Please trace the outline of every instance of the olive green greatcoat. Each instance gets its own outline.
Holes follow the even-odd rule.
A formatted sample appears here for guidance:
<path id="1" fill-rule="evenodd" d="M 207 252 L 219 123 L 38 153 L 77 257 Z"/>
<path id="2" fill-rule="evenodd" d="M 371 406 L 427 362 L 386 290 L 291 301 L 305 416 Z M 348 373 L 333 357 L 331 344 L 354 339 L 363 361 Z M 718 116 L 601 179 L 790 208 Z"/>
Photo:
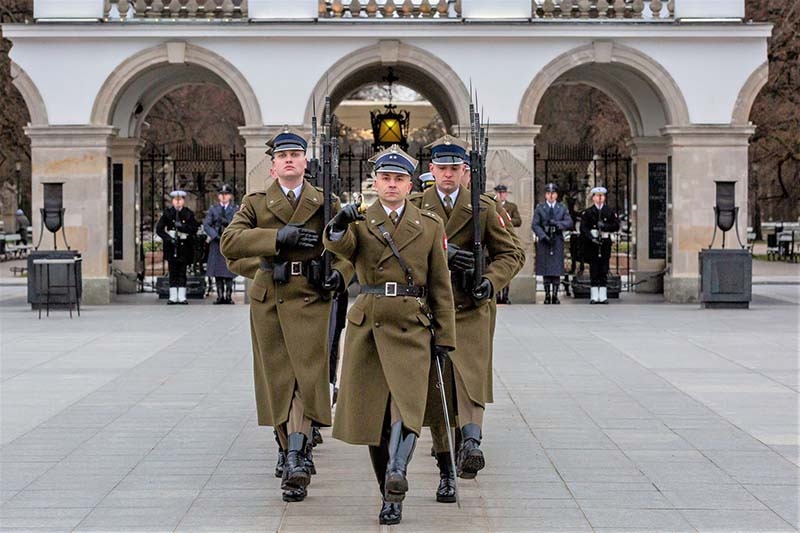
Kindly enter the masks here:
<path id="1" fill-rule="evenodd" d="M 471 400 L 482 406 L 493 401 L 492 382 L 492 362 L 491 311 L 490 298 L 476 306 L 470 295 L 453 286 L 456 311 L 456 336 L 460 348 L 450 354 L 450 358 L 455 368 L 463 379 Z M 519 270 L 521 264 L 519 247 L 515 245 L 498 212 L 494 201 L 481 195 L 481 240 L 490 261 L 483 275 L 490 280 L 495 290 L 505 287 Z M 409 200 L 423 209 L 432 211 L 444 219 L 448 242 L 470 251 L 473 243 L 471 219 L 472 212 L 469 189 L 461 187 L 449 218 L 447 216 L 435 186 L 421 194 L 415 195 Z"/>
<path id="2" fill-rule="evenodd" d="M 333 437 L 352 444 L 379 445 L 388 400 L 390 395 L 398 407 L 405 426 L 417 433 L 421 430 L 426 404 L 431 353 L 430 321 L 415 297 L 389 297 L 382 295 L 360 294 L 348 313 L 339 396 L 337 401 Z M 407 284 L 404 272 L 378 227 L 382 225 L 392 236 L 402 257 L 412 272 L 414 284 L 427 287 L 427 304 L 434 317 L 436 343 L 454 349 L 456 338 L 453 297 L 446 257 L 443 222 L 436 215 L 419 209 L 407 202 L 396 228 L 390 221 L 380 202 L 376 202 L 366 211 L 366 220 L 353 222 L 339 240 L 333 242 L 325 234 L 325 247 L 354 264 L 361 285 L 376 285 L 392 282 Z"/>
<path id="3" fill-rule="evenodd" d="M 329 385 L 329 362 L 327 343 L 332 300 L 310 284 L 305 276 L 292 276 L 287 284 L 275 284 L 271 272 L 260 268 L 260 258 L 271 260 L 305 261 L 321 256 L 323 250 L 322 242 L 312 249 L 278 249 L 277 231 L 291 222 L 316 231 L 321 235 L 323 228 L 323 192 L 305 181 L 294 211 L 276 180 L 266 190 L 249 194 L 243 199 L 240 209 L 222 235 L 221 250 L 231 271 L 253 279 L 249 290 L 251 335 L 254 359 L 254 379 L 259 425 L 277 426 L 286 422 L 295 387 L 304 404 L 305 416 L 323 425 L 331 425 L 331 405 Z M 352 276 L 352 266 L 340 259 L 335 259 L 332 265 L 348 281 Z M 334 212 L 339 208 L 338 199 L 334 204 Z"/>

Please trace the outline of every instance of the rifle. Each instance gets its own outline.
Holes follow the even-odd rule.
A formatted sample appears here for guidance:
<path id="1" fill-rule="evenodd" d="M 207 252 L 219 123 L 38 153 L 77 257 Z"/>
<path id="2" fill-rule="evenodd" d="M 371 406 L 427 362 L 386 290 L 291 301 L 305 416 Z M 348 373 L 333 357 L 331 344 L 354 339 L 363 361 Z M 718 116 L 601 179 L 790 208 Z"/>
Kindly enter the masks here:
<path id="1" fill-rule="evenodd" d="M 483 277 L 484 260 L 483 253 L 483 245 L 481 241 L 481 204 L 480 199 L 485 182 L 484 158 L 482 151 L 485 144 L 485 131 L 481 133 L 480 116 L 476 111 L 477 92 L 469 105 L 471 146 L 470 155 L 470 194 L 473 243 L 472 250 L 475 260 L 472 283 L 474 290 L 480 284 Z"/>
<path id="2" fill-rule="evenodd" d="M 322 162 L 321 177 L 324 200 L 323 201 L 323 221 L 325 228 L 333 217 L 333 183 L 339 176 L 338 159 L 339 155 L 338 138 L 335 132 L 335 121 L 331 111 L 331 101 L 330 96 L 326 96 L 323 120 L 323 131 L 321 143 L 322 153 Z M 331 272 L 331 252 L 323 251 L 323 280 L 327 279 Z"/>
<path id="3" fill-rule="evenodd" d="M 312 95 L 312 108 L 311 131 L 311 157 L 308 162 L 306 173 L 309 180 L 314 186 L 320 186 L 320 163 L 318 157 L 318 152 L 317 148 L 318 144 L 318 133 L 315 95 Z"/>

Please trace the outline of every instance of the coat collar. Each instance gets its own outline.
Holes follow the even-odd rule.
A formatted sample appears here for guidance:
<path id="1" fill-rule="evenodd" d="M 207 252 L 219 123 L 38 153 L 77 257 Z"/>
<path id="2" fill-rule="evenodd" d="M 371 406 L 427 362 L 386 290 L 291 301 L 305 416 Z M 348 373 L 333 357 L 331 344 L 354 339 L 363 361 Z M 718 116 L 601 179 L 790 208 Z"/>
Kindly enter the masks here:
<path id="1" fill-rule="evenodd" d="M 447 236 L 453 236 L 467 224 L 471 221 L 472 214 L 472 210 L 470 192 L 468 189 L 461 187 L 450 217 L 447 221 L 445 229 Z"/>
<path id="2" fill-rule="evenodd" d="M 378 262 L 379 264 L 393 257 L 393 253 L 386 239 L 378 228 L 381 224 L 390 234 L 400 252 L 417 237 L 422 233 L 422 226 L 421 215 L 417 207 L 406 201 L 402 216 L 397 226 L 392 230 L 392 224 L 380 202 L 376 201 L 368 209 L 366 215 L 369 231 L 383 242 L 386 246 Z"/>
<path id="3" fill-rule="evenodd" d="M 304 180 L 302 191 L 296 209 L 293 210 L 286 196 L 283 192 L 277 179 L 267 188 L 266 197 L 267 209 L 275 215 L 283 224 L 294 223 L 302 224 L 308 221 L 311 217 L 322 205 L 323 195 L 314 187 L 308 182 Z"/>

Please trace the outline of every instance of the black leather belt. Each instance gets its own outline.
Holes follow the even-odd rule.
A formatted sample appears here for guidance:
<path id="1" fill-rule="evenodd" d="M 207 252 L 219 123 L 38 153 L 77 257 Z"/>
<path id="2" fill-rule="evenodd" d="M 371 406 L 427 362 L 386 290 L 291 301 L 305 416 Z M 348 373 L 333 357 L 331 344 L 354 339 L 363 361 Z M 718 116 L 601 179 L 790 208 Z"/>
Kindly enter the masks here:
<path id="1" fill-rule="evenodd" d="M 423 297 L 426 295 L 426 286 L 410 285 L 399 284 L 395 282 L 387 282 L 387 283 L 376 285 L 361 285 L 360 290 L 360 294 L 377 294 L 391 297 L 400 296 Z"/>
<path id="2" fill-rule="evenodd" d="M 308 276 L 309 268 L 310 261 L 286 261 L 289 265 L 289 273 L 293 276 Z M 265 271 L 274 271 L 276 262 L 268 259 L 262 258 L 260 262 L 260 268 Z"/>

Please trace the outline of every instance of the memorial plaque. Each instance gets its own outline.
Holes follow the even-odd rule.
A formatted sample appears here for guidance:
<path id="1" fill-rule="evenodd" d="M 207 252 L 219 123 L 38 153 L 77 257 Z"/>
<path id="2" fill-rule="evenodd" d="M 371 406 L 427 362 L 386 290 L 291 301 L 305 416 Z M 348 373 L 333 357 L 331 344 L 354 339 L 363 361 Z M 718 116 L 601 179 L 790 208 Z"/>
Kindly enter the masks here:
<path id="1" fill-rule="evenodd" d="M 648 215 L 649 225 L 648 254 L 650 259 L 666 259 L 667 243 L 667 163 L 648 163 Z"/>

